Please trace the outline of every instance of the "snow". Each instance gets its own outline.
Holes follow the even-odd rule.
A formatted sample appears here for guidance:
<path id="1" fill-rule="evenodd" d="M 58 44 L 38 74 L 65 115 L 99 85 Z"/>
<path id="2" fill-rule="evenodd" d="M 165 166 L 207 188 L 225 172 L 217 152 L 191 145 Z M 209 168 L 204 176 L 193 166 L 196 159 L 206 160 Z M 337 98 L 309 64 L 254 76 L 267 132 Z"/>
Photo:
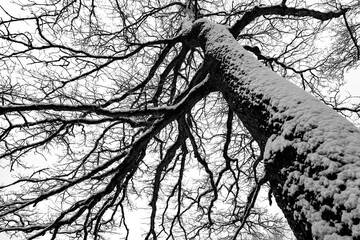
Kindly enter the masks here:
<path id="1" fill-rule="evenodd" d="M 192 25 L 192 21 L 190 17 L 189 16 L 185 16 L 187 17 L 184 17 L 181 24 L 182 24 L 181 28 L 183 32 L 182 34 L 187 34 L 184 32 L 189 31 L 190 31 L 192 27 L 193 23 Z"/>
<path id="2" fill-rule="evenodd" d="M 296 156 L 291 159 L 286 159 L 279 171 L 280 175 L 287 178 L 281 185 L 283 197 L 296 198 L 294 206 L 288 206 L 293 212 L 294 218 L 303 221 L 309 221 L 312 225 L 311 231 L 315 238 L 331 240 L 346 240 L 360 235 L 360 187 L 360 133 L 358 129 L 344 118 L 312 96 L 270 70 L 257 61 L 252 55 L 240 46 L 225 27 L 214 24 L 206 20 L 200 20 L 195 23 L 202 29 L 199 35 L 199 40 L 207 55 L 220 61 L 223 78 L 217 78 L 219 90 L 226 93 L 227 100 L 259 143 L 265 147 L 264 157 L 269 164 L 284 160 L 277 157 L 283 153 L 288 154 L 295 152 Z M 352 233 L 352 237 L 337 235 L 343 227 L 343 222 L 350 230 L 344 235 Z M 341 212 L 341 223 L 334 215 L 339 215 Z M 289 164 L 286 168 L 286 160 Z"/>
<path id="3" fill-rule="evenodd" d="M 324 237 L 324 240 L 352 240 L 352 238 L 351 237 L 341 236 L 337 234 L 334 233 L 330 235 Z"/>

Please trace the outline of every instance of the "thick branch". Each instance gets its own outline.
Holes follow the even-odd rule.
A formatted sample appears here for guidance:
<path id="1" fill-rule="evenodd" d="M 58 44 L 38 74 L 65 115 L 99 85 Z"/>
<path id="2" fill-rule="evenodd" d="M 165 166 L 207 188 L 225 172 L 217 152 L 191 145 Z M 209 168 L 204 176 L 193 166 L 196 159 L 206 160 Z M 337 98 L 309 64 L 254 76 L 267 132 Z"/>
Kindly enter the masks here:
<path id="1" fill-rule="evenodd" d="M 242 30 L 255 19 L 261 16 L 272 15 L 290 16 L 299 17 L 310 17 L 322 21 L 326 21 L 335 18 L 339 17 L 346 13 L 347 9 L 343 9 L 339 11 L 329 12 L 322 12 L 315 10 L 301 8 L 297 9 L 298 8 L 287 7 L 284 5 L 275 5 L 277 6 L 257 7 L 257 6 L 248 12 L 245 13 L 230 29 L 230 31 L 235 38 L 239 35 Z"/>
<path id="2" fill-rule="evenodd" d="M 348 22 L 346 15 L 344 14 L 343 16 L 346 27 L 351 38 L 353 42 L 356 49 L 357 54 L 356 55 L 356 60 L 360 60 L 360 48 L 357 42 L 357 40 Z"/>

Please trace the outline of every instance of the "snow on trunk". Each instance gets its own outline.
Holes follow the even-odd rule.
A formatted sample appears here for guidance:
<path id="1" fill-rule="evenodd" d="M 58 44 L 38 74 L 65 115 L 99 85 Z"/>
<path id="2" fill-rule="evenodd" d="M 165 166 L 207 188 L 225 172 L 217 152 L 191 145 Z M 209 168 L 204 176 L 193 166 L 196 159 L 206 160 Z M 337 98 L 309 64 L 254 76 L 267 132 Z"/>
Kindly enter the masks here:
<path id="1" fill-rule="evenodd" d="M 206 20 L 198 20 L 194 25 L 198 35 L 199 43 L 205 51 L 207 57 L 214 59 L 219 63 L 219 70 L 215 82 L 226 100 L 263 149 L 267 175 L 277 203 L 284 213 L 297 239 L 322 239 L 331 240 L 360 239 L 360 132 L 354 125 L 312 96 L 264 66 L 240 45 L 233 37 L 225 27 L 210 22 Z"/>

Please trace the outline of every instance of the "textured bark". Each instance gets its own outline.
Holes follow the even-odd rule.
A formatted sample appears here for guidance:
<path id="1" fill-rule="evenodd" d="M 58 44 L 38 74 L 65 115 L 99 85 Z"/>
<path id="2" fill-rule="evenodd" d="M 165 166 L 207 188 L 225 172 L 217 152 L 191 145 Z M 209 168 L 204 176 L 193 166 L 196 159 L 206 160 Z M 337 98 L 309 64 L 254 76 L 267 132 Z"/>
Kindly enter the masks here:
<path id="1" fill-rule="evenodd" d="M 214 59 L 220 64 L 218 73 L 213 79 L 226 100 L 257 141 L 264 152 L 266 167 L 266 173 L 278 205 L 284 213 L 297 239 L 360 239 L 360 133 L 358 129 L 344 118 L 304 91 L 265 67 L 237 43 L 228 30 L 223 27 L 204 20 L 200 20 L 194 24 L 199 41 L 208 58 Z"/>

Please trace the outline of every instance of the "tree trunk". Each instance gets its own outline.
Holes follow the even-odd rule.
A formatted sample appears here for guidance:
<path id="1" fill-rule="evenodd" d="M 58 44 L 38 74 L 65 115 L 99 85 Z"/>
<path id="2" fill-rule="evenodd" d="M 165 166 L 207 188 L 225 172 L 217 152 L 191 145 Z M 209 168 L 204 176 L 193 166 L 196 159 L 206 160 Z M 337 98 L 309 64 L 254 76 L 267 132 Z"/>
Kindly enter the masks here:
<path id="1" fill-rule="evenodd" d="M 216 76 L 212 76 L 219 90 L 246 127 L 257 141 L 264 153 L 266 173 L 272 190 L 278 204 L 288 221 L 297 239 L 337 239 L 360 239 L 360 133 L 358 129 L 344 118 L 312 96 L 270 70 L 258 61 L 237 42 L 225 27 L 203 20 L 198 20 L 194 28 L 200 44 L 207 56 L 220 64 Z"/>

